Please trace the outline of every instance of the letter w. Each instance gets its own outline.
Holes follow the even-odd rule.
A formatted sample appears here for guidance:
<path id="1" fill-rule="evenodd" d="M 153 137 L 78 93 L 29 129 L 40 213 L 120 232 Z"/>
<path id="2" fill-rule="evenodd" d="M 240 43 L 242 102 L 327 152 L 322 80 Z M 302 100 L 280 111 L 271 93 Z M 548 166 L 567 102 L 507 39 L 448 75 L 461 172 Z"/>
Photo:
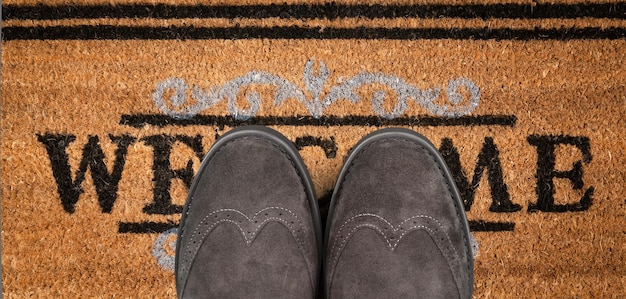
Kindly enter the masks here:
<path id="1" fill-rule="evenodd" d="M 76 140 L 75 135 L 49 134 L 44 135 L 37 135 L 40 142 L 44 144 L 50 159 L 53 175 L 56 181 L 58 190 L 64 210 L 69 213 L 74 213 L 75 209 L 75 205 L 83 191 L 82 185 L 88 168 L 91 168 L 91 174 L 96 190 L 100 207 L 104 213 L 110 213 L 117 198 L 118 185 L 125 162 L 125 158 L 129 145 L 135 141 L 135 138 L 127 135 L 117 136 L 109 135 L 109 138 L 118 146 L 115 152 L 115 159 L 112 172 L 108 172 L 105 162 L 105 157 L 100 144 L 98 136 L 89 136 L 87 144 L 83 147 L 82 156 L 79 167 L 73 180 L 72 177 L 67 150 L 68 145 Z"/>

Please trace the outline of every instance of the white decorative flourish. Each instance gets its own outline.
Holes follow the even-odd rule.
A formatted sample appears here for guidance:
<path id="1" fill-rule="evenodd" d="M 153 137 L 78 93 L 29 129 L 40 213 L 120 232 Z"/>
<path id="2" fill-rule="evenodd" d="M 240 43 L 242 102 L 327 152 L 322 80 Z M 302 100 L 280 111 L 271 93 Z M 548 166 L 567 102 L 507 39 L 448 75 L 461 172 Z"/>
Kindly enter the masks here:
<path id="1" fill-rule="evenodd" d="M 155 258 L 157 262 L 163 269 L 171 271 L 175 271 L 175 260 L 176 240 L 177 236 L 178 228 L 172 228 L 160 234 L 155 241 L 152 251 L 152 254 Z"/>
<path id="2" fill-rule="evenodd" d="M 458 117 L 469 114 L 479 105 L 480 91 L 477 85 L 469 79 L 462 77 L 449 81 L 446 90 L 448 102 L 445 106 L 435 102 L 440 96 L 440 88 L 422 90 L 399 77 L 382 73 L 362 72 L 331 87 L 323 98 L 322 92 L 331 73 L 323 62 L 319 62 L 317 74 L 314 70 L 314 60 L 309 60 L 304 66 L 303 83 L 308 95 L 296 84 L 271 73 L 259 71 L 250 71 L 245 75 L 232 80 L 220 87 L 214 86 L 208 91 L 200 90 L 197 86 L 193 87 L 191 94 L 192 101 L 187 102 L 189 86 L 184 79 L 172 77 L 158 83 L 152 97 L 157 107 L 164 113 L 172 117 L 180 119 L 190 118 L 224 100 L 228 101 L 228 111 L 236 120 L 245 120 L 256 115 L 261 108 L 261 96 L 256 92 L 251 92 L 244 96 L 250 108 L 245 109 L 239 108 L 236 101 L 240 91 L 251 85 L 270 85 L 275 87 L 274 105 L 279 106 L 287 99 L 295 99 L 304 105 L 313 117 L 318 118 L 322 116 L 326 108 L 338 100 L 347 99 L 354 103 L 362 100 L 355 90 L 365 85 L 383 85 L 394 91 L 398 99 L 392 111 L 385 111 L 383 104 L 387 97 L 385 91 L 381 90 L 375 92 L 371 100 L 373 110 L 382 118 L 391 119 L 399 117 L 407 111 L 409 99 L 413 101 L 435 115 L 446 117 Z M 169 89 L 174 91 L 169 98 L 169 105 L 163 97 Z M 469 99 L 466 100 L 459 90 L 462 86 L 469 94 Z"/>

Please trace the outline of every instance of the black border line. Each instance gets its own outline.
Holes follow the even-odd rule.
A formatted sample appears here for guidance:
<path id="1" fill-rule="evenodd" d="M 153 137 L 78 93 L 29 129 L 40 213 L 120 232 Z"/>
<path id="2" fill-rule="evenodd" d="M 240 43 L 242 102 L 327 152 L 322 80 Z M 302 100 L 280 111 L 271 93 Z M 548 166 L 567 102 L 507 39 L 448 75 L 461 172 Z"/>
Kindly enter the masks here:
<path id="1" fill-rule="evenodd" d="M 511 222 L 492 222 L 481 220 L 469 220 L 470 231 L 479 232 L 497 232 L 514 231 L 515 223 Z"/>
<path id="2" fill-rule="evenodd" d="M 257 39 L 330 40 L 334 39 L 397 40 L 445 39 L 462 40 L 561 40 L 602 39 L 613 40 L 626 38 L 626 28 L 619 27 L 599 28 L 594 27 L 578 28 L 549 28 L 518 29 L 502 28 L 495 29 L 485 28 L 420 28 L 416 29 L 402 28 L 372 28 L 368 27 L 350 28 L 331 28 L 287 26 L 263 27 L 205 27 L 183 26 L 157 27 L 98 25 L 82 25 L 80 26 L 36 26 L 32 27 L 14 26 L 2 28 L 3 40 L 160 40 L 212 40 Z"/>
<path id="3" fill-rule="evenodd" d="M 247 125 L 280 126 L 316 126 L 320 127 L 345 126 L 377 127 L 386 126 L 493 126 L 514 127 L 517 120 L 516 115 L 489 115 L 463 116 L 455 118 L 426 116 L 406 117 L 387 119 L 376 116 L 322 116 L 318 118 L 311 116 L 291 116 L 287 117 L 269 116 L 259 116 L 244 120 L 237 120 L 233 116 L 197 115 L 188 119 L 179 119 L 161 114 L 138 114 L 134 115 L 122 115 L 119 124 L 137 128 L 141 128 L 148 125 L 159 127 L 174 126 L 212 126 L 220 128 Z"/>
<path id="4" fill-rule="evenodd" d="M 626 19 L 626 2 L 611 3 L 543 4 L 508 4 L 444 5 L 440 4 L 430 5 L 367 5 L 361 4 L 355 5 L 331 3 L 314 5 L 300 4 L 256 5 L 243 5 L 239 6 L 223 5 L 212 6 L 208 5 L 125 4 L 117 5 L 110 4 L 96 5 L 46 5 L 40 4 L 32 6 L 2 5 L 2 19 L 37 20 L 110 18 L 146 18 L 169 19 L 192 18 L 240 18 L 255 19 L 272 18 L 295 19 L 332 19 L 357 17 L 370 19 L 381 18 L 460 18 L 467 19 L 480 18 L 484 19 L 497 18 L 528 19 L 557 18 L 563 19 L 588 18 Z"/>
<path id="5" fill-rule="evenodd" d="M 162 222 L 143 221 L 141 222 L 118 222 L 118 233 L 150 234 L 157 233 L 162 233 L 170 229 L 179 227 L 178 223 L 172 221 Z M 479 232 L 507 232 L 514 231 L 515 223 L 511 222 L 492 222 L 480 220 L 469 220 L 470 231 Z"/>
<path id="6" fill-rule="evenodd" d="M 118 222 L 118 233 L 162 233 L 170 229 L 179 227 L 179 223 L 171 221 L 165 222 L 158 222 L 145 221 L 141 222 Z"/>

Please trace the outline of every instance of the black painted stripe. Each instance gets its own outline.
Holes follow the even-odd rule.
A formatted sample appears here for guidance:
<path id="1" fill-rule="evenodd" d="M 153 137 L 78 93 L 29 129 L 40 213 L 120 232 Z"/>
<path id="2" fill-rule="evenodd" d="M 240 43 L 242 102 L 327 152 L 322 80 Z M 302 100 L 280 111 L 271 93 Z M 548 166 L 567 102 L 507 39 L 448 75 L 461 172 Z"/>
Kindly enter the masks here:
<path id="1" fill-rule="evenodd" d="M 118 232 L 121 233 L 147 234 L 162 233 L 170 229 L 179 227 L 178 223 L 170 222 L 156 222 L 144 221 L 142 222 L 118 222 Z M 515 223 L 509 222 L 491 222 L 480 220 L 470 220 L 469 222 L 470 230 L 478 232 L 501 232 L 514 231 Z"/>
<path id="2" fill-rule="evenodd" d="M 480 232 L 497 232 L 514 231 L 515 223 L 511 222 L 491 222 L 480 220 L 471 220 L 467 222 L 469 222 L 470 230 Z"/>
<path id="3" fill-rule="evenodd" d="M 247 125 L 280 126 L 317 126 L 321 127 L 340 126 L 357 126 L 370 127 L 393 126 L 495 126 L 514 127 L 517 119 L 515 115 L 490 115 L 464 116 L 456 118 L 437 117 L 429 116 L 405 117 L 390 119 L 381 118 L 377 116 L 347 116 L 343 117 L 333 116 L 322 116 L 318 118 L 307 116 L 278 117 L 274 116 L 253 117 L 247 120 L 237 120 L 231 116 L 198 115 L 188 119 L 178 119 L 158 114 L 142 114 L 138 115 L 122 115 L 119 124 L 139 128 L 149 125 L 160 127 L 173 126 L 212 126 L 220 128 Z"/>
<path id="4" fill-rule="evenodd" d="M 171 221 L 165 222 L 155 222 L 145 221 L 141 222 L 118 222 L 118 233 L 162 233 L 170 229 L 179 227 L 177 223 Z"/>
<path id="5" fill-rule="evenodd" d="M 362 39 L 375 40 L 410 40 L 433 39 L 476 40 L 550 40 L 604 39 L 613 40 L 626 38 L 626 28 L 617 27 L 603 28 L 562 28 L 544 29 L 540 28 L 528 29 L 517 29 L 501 28 L 497 29 L 481 28 L 421 28 L 417 29 L 397 28 L 332 28 L 288 26 L 282 27 L 198 27 L 189 26 L 151 27 L 117 26 L 105 25 L 97 26 L 85 25 L 83 26 L 54 26 L 44 27 L 40 26 L 30 27 L 15 26 L 2 28 L 3 40 L 159 40 L 197 40 L 220 39 Z"/>
<path id="6" fill-rule="evenodd" d="M 2 19 L 6 20 L 17 19 L 28 20 L 92 18 L 151 18 L 166 19 L 189 18 L 239 18 L 258 19 L 267 18 L 310 19 L 331 19 L 355 17 L 372 19 L 377 18 L 439 18 L 443 17 L 468 19 L 473 18 L 504 18 L 527 19 L 556 18 L 564 19 L 583 18 L 597 18 L 626 19 L 626 2 L 610 3 L 544 4 L 500 4 L 466 5 L 353 5 L 332 3 L 313 5 L 299 4 L 230 6 L 145 4 L 119 5 L 110 4 L 81 6 L 73 5 L 45 5 L 41 4 L 33 6 L 2 5 Z"/>

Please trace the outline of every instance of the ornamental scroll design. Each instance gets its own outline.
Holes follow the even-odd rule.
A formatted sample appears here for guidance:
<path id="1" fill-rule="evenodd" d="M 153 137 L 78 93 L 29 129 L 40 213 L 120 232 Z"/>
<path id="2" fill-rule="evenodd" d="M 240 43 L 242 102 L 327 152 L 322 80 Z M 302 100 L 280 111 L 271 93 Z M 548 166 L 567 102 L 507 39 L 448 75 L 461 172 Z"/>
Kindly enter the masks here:
<path id="1" fill-rule="evenodd" d="M 323 95 L 323 91 L 328 82 L 330 72 L 324 63 L 320 61 L 317 71 L 314 70 L 314 60 L 309 60 L 305 65 L 303 75 L 304 90 L 296 84 L 271 73 L 253 70 L 228 82 L 222 86 L 214 86 L 207 91 L 195 86 L 191 89 L 192 102 L 188 98 L 189 85 L 181 78 L 171 77 L 158 83 L 152 97 L 155 104 L 164 114 L 179 119 L 190 118 L 226 99 L 228 106 L 228 111 L 236 120 L 246 120 L 254 116 L 260 111 L 262 103 L 261 97 L 256 91 L 249 92 L 244 96 L 248 104 L 247 108 L 238 107 L 237 98 L 241 91 L 252 85 L 269 85 L 275 87 L 274 98 L 274 105 L 279 106 L 287 99 L 295 99 L 304 105 L 314 118 L 320 118 L 324 113 L 325 109 L 340 99 L 346 99 L 356 104 L 362 100 L 356 91 L 359 87 L 369 85 L 382 85 L 394 91 L 397 98 L 392 111 L 385 111 L 383 103 L 389 98 L 384 90 L 377 90 L 370 99 L 373 111 L 382 118 L 391 119 L 399 117 L 405 113 L 408 108 L 408 102 L 412 101 L 423 107 L 432 114 L 444 117 L 458 117 L 469 114 L 479 105 L 480 91 L 477 85 L 468 78 L 460 77 L 449 81 L 446 88 L 447 100 L 444 104 L 437 103 L 441 93 L 440 88 L 421 89 L 407 82 L 402 78 L 380 72 L 375 73 L 363 71 L 348 79 L 341 79 Z M 465 99 L 460 87 L 465 89 L 470 98 Z M 164 98 L 169 89 L 174 93 L 167 99 Z"/>

